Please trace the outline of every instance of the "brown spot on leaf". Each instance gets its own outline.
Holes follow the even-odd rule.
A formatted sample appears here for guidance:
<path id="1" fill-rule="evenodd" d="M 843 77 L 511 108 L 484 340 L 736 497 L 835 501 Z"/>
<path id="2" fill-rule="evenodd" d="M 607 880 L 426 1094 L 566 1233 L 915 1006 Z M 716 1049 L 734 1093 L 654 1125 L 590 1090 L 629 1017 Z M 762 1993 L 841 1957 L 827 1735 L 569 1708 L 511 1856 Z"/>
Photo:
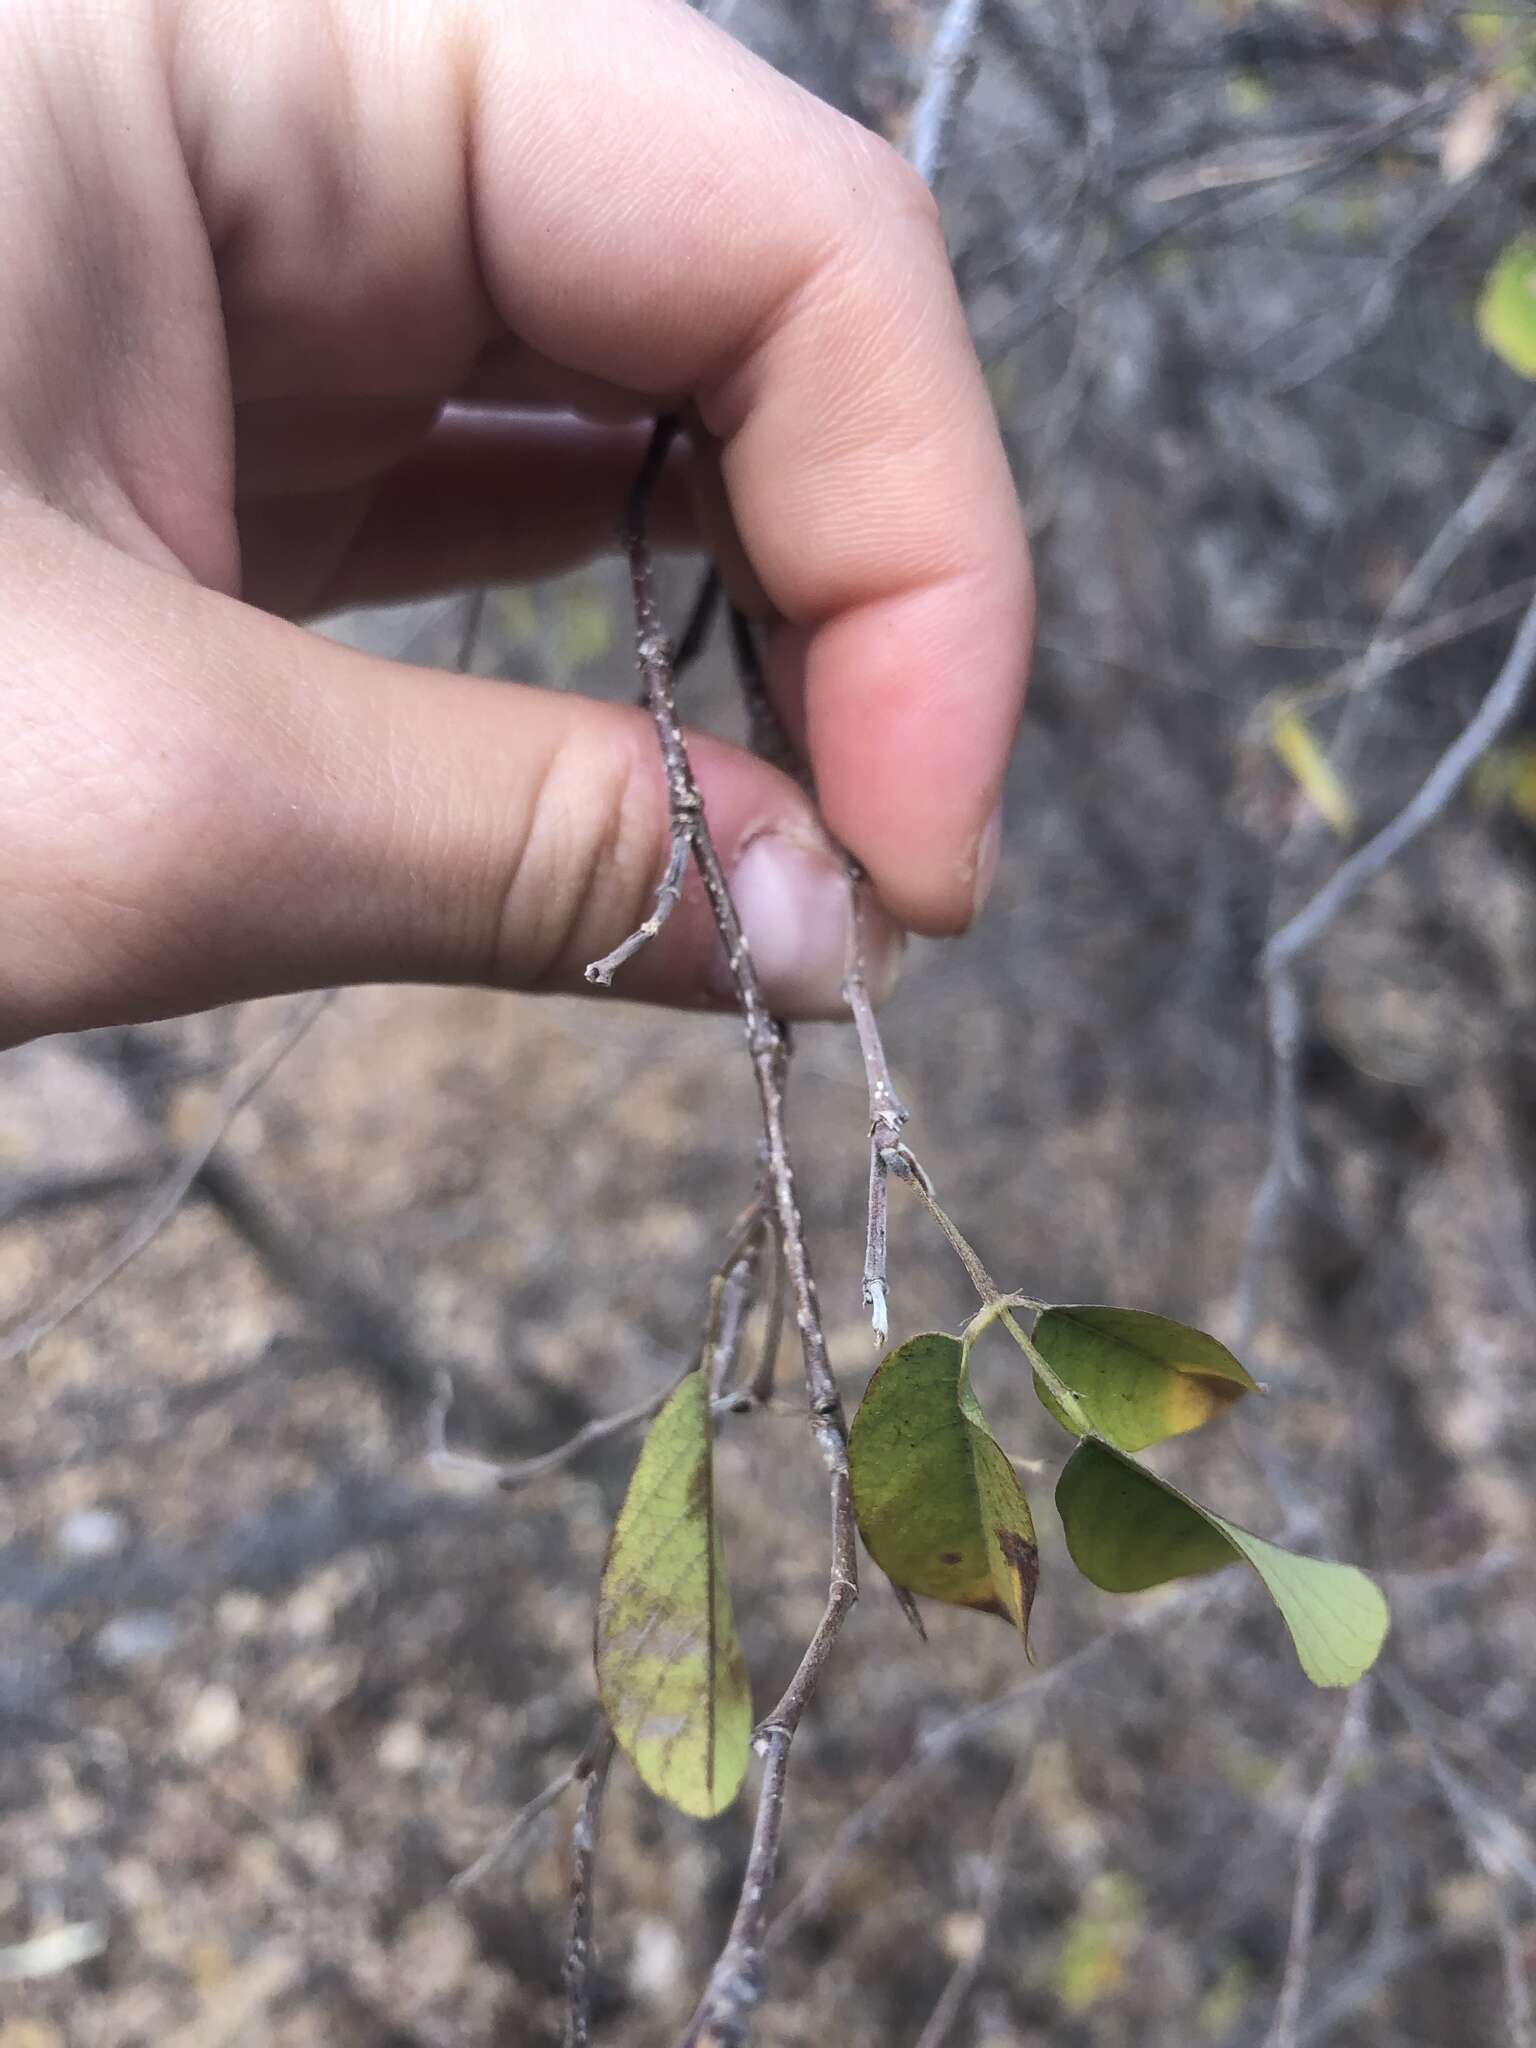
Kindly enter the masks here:
<path id="1" fill-rule="evenodd" d="M 1037 1545 L 1002 1525 L 996 1525 L 994 1531 L 999 1548 L 1013 1575 L 1018 1595 L 1018 1625 L 1028 1653 L 1029 1647 L 1028 1631 L 1030 1616 L 1039 1581 L 1039 1554 Z"/>
<path id="2" fill-rule="evenodd" d="M 688 1515 L 708 1521 L 713 1509 L 711 1460 L 706 1456 L 700 1456 L 688 1476 L 686 1504 Z"/>

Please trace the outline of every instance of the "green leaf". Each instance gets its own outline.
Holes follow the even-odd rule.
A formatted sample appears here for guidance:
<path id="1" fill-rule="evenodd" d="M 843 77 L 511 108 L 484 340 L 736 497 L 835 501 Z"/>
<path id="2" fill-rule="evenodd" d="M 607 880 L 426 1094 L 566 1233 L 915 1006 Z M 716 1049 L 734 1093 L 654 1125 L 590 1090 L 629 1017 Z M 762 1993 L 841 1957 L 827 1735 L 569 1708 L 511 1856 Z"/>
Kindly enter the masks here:
<path id="1" fill-rule="evenodd" d="M 1484 342 L 1511 368 L 1523 377 L 1536 380 L 1536 237 L 1525 235 L 1507 245 L 1489 273 L 1477 306 L 1477 325 Z"/>
<path id="2" fill-rule="evenodd" d="M 1327 1687 L 1351 1685 L 1374 1664 L 1390 1626 L 1387 1605 L 1377 1584 L 1355 1567 L 1303 1557 L 1256 1536 L 1205 1509 L 1110 1446 L 1091 1439 L 1081 1444 L 1059 1478 L 1056 1497 L 1072 1559 L 1092 1583 L 1109 1592 L 1137 1592 L 1176 1578 L 1199 1575 L 1241 1560 L 1257 1571 L 1287 1624 L 1304 1672 L 1315 1685 Z"/>
<path id="3" fill-rule="evenodd" d="M 1000 1614 L 1012 1620 L 1027 1643 L 1029 1617 L 1038 1578 L 1038 1551 L 1028 1502 L 1011 1462 L 989 1430 L 969 1383 L 965 1346 L 953 1336 L 936 1333 L 915 1337 L 888 1356 L 872 1378 L 850 1431 L 850 1471 L 855 1511 L 866 1548 L 895 1584 L 913 1594 Z"/>
<path id="4" fill-rule="evenodd" d="M 1103 1306 L 1056 1306 L 1043 1310 L 1034 1328 L 1032 1344 L 1079 1402 L 1094 1431 L 1122 1451 L 1134 1451 L 1200 1427 L 1258 1386 L 1237 1359 L 1210 1335 L 1147 1312 Z M 1036 1390 L 1050 1414 L 1075 1436 L 1083 1433 L 1064 1413 L 1048 1387 L 1037 1377 Z"/>
<path id="5" fill-rule="evenodd" d="M 752 1721 L 750 1689 L 726 1583 L 713 1487 L 711 1418 L 707 1378 L 697 1370 L 682 1380 L 658 1414 L 647 1435 L 611 1537 L 597 1609 L 595 1659 L 599 1695 L 618 1744 L 649 1788 L 687 1814 L 706 1819 L 720 1813 L 734 1800 L 746 1771 Z"/>

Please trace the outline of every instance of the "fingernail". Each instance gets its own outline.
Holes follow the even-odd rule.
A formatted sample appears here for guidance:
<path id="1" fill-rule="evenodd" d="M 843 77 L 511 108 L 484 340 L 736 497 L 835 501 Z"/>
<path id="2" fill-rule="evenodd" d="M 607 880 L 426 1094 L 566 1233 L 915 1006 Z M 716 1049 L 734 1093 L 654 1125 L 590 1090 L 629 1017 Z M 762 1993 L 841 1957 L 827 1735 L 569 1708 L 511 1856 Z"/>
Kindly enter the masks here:
<path id="1" fill-rule="evenodd" d="M 775 1012 L 794 1018 L 832 1018 L 848 1014 L 842 991 L 846 970 L 850 887 L 844 867 L 830 856 L 769 833 L 749 842 L 730 875 L 730 886 L 766 1002 Z M 876 907 L 869 905 L 865 910 L 864 931 L 867 980 L 872 1001 L 882 1001 L 895 984 L 901 962 L 902 934 Z M 717 956 L 709 980 L 716 995 L 731 995 L 734 985 L 725 959 Z"/>
<path id="2" fill-rule="evenodd" d="M 972 911 L 973 920 L 980 914 L 990 894 L 996 878 L 1000 861 L 1002 830 L 1002 808 L 1000 803 L 993 811 L 978 840 L 975 856 Z"/>

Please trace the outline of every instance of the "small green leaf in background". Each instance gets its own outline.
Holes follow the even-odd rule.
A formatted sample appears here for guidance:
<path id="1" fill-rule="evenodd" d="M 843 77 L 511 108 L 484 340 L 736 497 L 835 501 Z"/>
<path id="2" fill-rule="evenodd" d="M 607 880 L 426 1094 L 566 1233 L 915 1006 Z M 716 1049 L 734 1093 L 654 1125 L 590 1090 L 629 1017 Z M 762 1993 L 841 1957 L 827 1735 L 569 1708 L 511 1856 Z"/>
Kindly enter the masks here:
<path id="1" fill-rule="evenodd" d="M 1092 1583 L 1109 1592 L 1137 1592 L 1174 1579 L 1209 1572 L 1239 1559 L 1251 1565 L 1263 1581 L 1291 1633 L 1303 1670 L 1316 1686 L 1351 1685 L 1373 1665 L 1387 1634 L 1389 1616 L 1385 1599 L 1373 1581 L 1354 1567 L 1302 1557 L 1240 1528 L 1195 1503 L 1106 1444 L 1090 1440 L 1080 1445 L 1059 1478 L 1056 1497 L 1073 1561 Z"/>
<path id="2" fill-rule="evenodd" d="M 1521 236 L 1505 247 L 1488 276 L 1477 306 L 1477 325 L 1484 342 L 1511 368 L 1525 378 L 1536 379 L 1536 237 Z"/>
<path id="3" fill-rule="evenodd" d="M 613 645 L 614 625 L 612 609 L 600 590 L 584 577 L 579 576 L 560 584 L 558 593 L 555 651 L 557 664 L 564 673 L 569 674 L 604 656 Z"/>
<path id="4" fill-rule="evenodd" d="M 1055 1974 L 1056 1994 L 1068 2013 L 1083 2014 L 1122 1987 L 1135 1948 L 1145 1935 L 1147 1924 L 1144 1895 L 1134 1879 L 1114 1870 L 1091 1878 L 1062 1938 Z"/>
<path id="5" fill-rule="evenodd" d="M 1038 1552 L 1028 1502 L 1010 1460 L 991 1434 L 969 1384 L 964 1345 L 951 1335 L 933 1333 L 913 1338 L 886 1357 L 871 1381 L 850 1431 L 850 1472 L 856 1517 L 869 1554 L 897 1586 L 922 1597 L 1006 1615 L 1025 1639 L 1038 1576 Z"/>
<path id="6" fill-rule="evenodd" d="M 690 1816 L 711 1818 L 732 1803 L 746 1771 L 752 1720 L 750 1690 L 726 1583 L 713 1487 L 711 1418 L 707 1378 L 696 1370 L 683 1379 L 658 1414 L 645 1440 L 611 1538 L 600 1590 L 596 1626 L 596 1668 L 599 1695 L 617 1743 L 649 1788 Z"/>
<path id="7" fill-rule="evenodd" d="M 1055 1306 L 1042 1311 L 1033 1331 L 1033 1344 L 1061 1380 L 1078 1399 L 1094 1430 L 1122 1451 L 1132 1452 L 1199 1427 L 1258 1386 L 1236 1358 L 1210 1335 L 1147 1312 L 1100 1306 Z M 1039 1399 L 1062 1426 L 1079 1435 L 1047 1387 L 1036 1378 Z"/>
<path id="8" fill-rule="evenodd" d="M 1278 711 L 1270 723 L 1270 740 L 1274 750 L 1312 806 L 1340 838 L 1350 836 L 1357 821 L 1357 810 L 1352 796 L 1300 711 L 1292 706 Z"/>

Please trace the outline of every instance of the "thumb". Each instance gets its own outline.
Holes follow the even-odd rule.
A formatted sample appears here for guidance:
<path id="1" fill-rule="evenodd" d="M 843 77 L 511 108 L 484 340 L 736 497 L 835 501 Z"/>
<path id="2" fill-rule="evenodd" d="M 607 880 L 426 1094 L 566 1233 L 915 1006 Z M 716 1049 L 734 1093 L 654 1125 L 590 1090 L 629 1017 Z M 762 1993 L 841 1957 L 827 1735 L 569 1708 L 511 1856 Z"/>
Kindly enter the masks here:
<path id="1" fill-rule="evenodd" d="M 11 1043 L 40 1033 L 177 1013 L 246 997 L 354 981 L 425 980 L 578 991 L 586 964 L 608 952 L 649 913 L 670 846 L 666 799 L 653 727 L 645 713 L 563 694 L 440 674 L 365 656 L 125 556 L 48 513 L 7 522 L 0 574 L 0 651 L 9 681 L 0 715 L 0 1037 Z M 770 1004 L 788 1016 L 840 1015 L 847 883 L 806 797 L 787 777 L 734 747 L 701 737 L 692 746 L 707 811 Z M 694 875 L 660 936 L 619 972 L 618 994 L 688 1006 L 719 1005 L 730 996 L 707 902 Z M 900 942 L 887 931 L 873 979 L 890 981 Z"/>

